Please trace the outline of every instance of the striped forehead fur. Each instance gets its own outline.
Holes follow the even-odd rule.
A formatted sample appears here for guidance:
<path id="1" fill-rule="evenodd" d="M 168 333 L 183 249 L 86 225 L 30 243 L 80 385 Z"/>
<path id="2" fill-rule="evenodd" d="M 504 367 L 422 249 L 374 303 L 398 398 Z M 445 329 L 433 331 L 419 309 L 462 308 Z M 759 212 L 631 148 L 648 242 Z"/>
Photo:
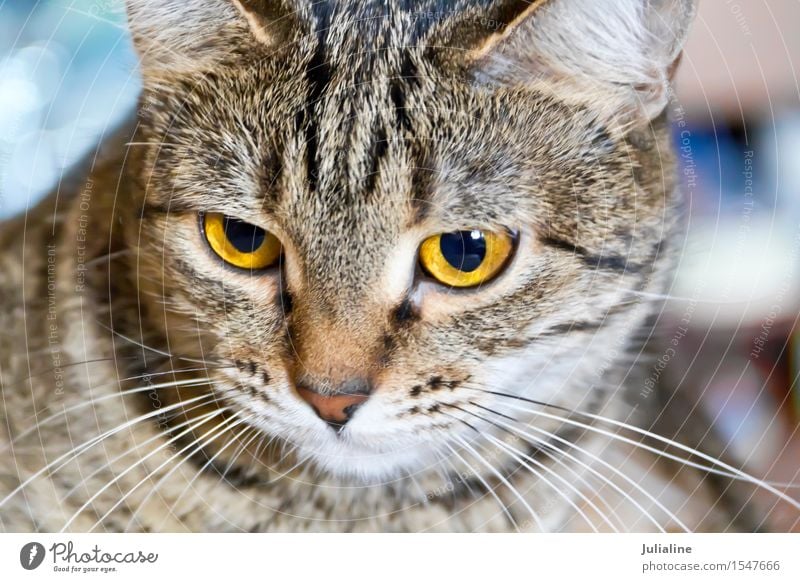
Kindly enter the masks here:
<path id="1" fill-rule="evenodd" d="M 603 3 L 605 23 L 579 24 L 601 14 L 569 0 L 551 0 L 531 7 L 526 2 L 207 2 L 225 15 L 212 26 L 225 41 L 204 43 L 205 49 L 231 42 L 234 29 L 243 44 L 218 54 L 215 62 L 197 59 L 194 71 L 180 66 L 171 77 L 145 75 L 142 141 L 166 145 L 138 151 L 139 185 L 129 203 L 150 208 L 139 237 L 147 273 L 156 281 L 170 281 L 172 314 L 204 313 L 208 348 L 222 358 L 249 361 L 269 379 L 270 403 L 254 402 L 274 433 L 301 438 L 298 426 L 287 427 L 270 405 L 294 409 L 290 398 L 293 375 L 326 386 L 354 375 L 370 375 L 382 388 L 373 415 L 419 409 L 430 431 L 444 418 L 428 385 L 491 384 L 487 375 L 501 361 L 546 377 L 540 390 L 561 386 L 559 401 L 603 403 L 603 398 L 585 399 L 592 386 L 566 379 L 592 373 L 600 353 L 570 349 L 600 330 L 635 350 L 631 321 L 644 321 L 648 308 L 636 299 L 638 292 L 657 291 L 670 267 L 669 242 L 679 222 L 680 195 L 675 191 L 665 102 L 631 113 L 628 95 L 617 101 L 621 77 L 607 78 L 599 67 L 591 99 L 579 100 L 564 85 L 592 68 L 580 61 L 573 43 L 558 40 L 583 27 L 611 52 L 644 53 L 653 34 L 667 47 L 652 79 L 665 80 L 681 36 L 659 37 L 653 18 L 674 18 L 677 31 L 689 15 L 669 10 L 671 2 Z M 520 245 L 507 272 L 490 286 L 461 294 L 419 280 L 414 252 L 424 236 L 467 228 L 520 232 Z M 274 231 L 286 247 L 281 278 L 250 279 L 216 271 L 197 242 L 197 212 L 222 212 Z M 626 124 L 614 126 L 609 104 L 627 112 Z M 630 63 L 631 84 L 642 81 L 641 58 Z M 146 5 L 132 0 L 132 16 L 147 19 Z M 449 405 L 476 395 L 448 390 Z M 538 61 L 528 53 L 528 42 L 542 44 Z M 612 36 L 611 28 L 624 25 L 640 29 Z M 426 408 L 412 402 L 415 394 L 426 398 Z M 146 33 L 136 41 L 146 55 Z M 571 341 L 551 344 L 566 333 Z"/>

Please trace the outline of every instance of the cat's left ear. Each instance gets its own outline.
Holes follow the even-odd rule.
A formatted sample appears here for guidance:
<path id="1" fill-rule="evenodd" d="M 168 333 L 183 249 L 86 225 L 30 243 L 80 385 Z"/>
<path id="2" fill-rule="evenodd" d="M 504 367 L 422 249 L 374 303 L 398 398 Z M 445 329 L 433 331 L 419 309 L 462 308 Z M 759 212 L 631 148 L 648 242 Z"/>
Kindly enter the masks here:
<path id="1" fill-rule="evenodd" d="M 470 66 L 476 79 L 481 82 L 529 86 L 556 93 L 560 98 L 595 109 L 601 115 L 612 118 L 624 125 L 653 119 L 664 110 L 670 99 L 670 84 L 695 13 L 697 0 L 529 0 L 503 30 L 484 39 L 470 54 Z"/>
<path id="2" fill-rule="evenodd" d="M 273 45 L 280 41 L 279 30 L 271 24 L 276 21 L 280 3 L 266 0 L 126 0 L 129 25 L 145 77 L 162 77 L 191 71 L 212 69 L 221 62 L 235 58 L 239 54 L 256 50 L 260 47 Z"/>

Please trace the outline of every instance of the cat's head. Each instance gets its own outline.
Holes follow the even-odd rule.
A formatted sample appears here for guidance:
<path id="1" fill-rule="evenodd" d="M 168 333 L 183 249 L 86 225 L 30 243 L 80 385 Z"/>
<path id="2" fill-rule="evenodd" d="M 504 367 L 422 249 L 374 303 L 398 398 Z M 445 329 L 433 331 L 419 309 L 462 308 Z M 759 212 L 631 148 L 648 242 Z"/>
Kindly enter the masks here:
<path id="1" fill-rule="evenodd" d="M 694 9 L 692 0 L 374 2 L 219 0 L 128 0 L 131 28 L 142 63 L 144 89 L 136 173 L 137 191 L 123 220 L 129 244 L 137 249 L 136 278 L 148 320 L 143 338 L 189 361 L 206 360 L 213 388 L 239 418 L 277 441 L 290 443 L 299 458 L 330 474 L 382 478 L 424 469 L 455 449 L 477 470 L 484 441 L 468 445 L 480 434 L 503 438 L 509 424 L 557 432 L 561 423 L 526 410 L 535 406 L 502 393 L 584 411 L 597 411 L 624 375 L 618 372 L 646 313 L 640 293 L 658 286 L 677 212 L 665 110 L 671 76 Z"/>

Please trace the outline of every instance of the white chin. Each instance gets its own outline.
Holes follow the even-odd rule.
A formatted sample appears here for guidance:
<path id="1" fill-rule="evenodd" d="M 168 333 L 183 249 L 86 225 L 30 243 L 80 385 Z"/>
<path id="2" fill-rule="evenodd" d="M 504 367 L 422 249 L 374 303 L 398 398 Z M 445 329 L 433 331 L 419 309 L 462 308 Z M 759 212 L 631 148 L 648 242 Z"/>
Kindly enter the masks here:
<path id="1" fill-rule="evenodd" d="M 313 447 L 309 446 L 300 446 L 297 459 L 306 459 L 321 472 L 334 477 L 367 485 L 383 483 L 399 479 L 434 468 L 437 463 L 429 445 L 421 443 L 403 450 L 381 451 L 364 449 L 346 441 L 342 441 Z"/>

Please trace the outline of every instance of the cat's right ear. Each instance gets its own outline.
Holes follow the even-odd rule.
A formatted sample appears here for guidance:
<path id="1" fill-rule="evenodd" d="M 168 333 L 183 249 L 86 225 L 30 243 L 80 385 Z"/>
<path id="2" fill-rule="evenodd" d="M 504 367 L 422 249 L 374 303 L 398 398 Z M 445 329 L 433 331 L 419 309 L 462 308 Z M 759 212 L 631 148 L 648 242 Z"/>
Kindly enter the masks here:
<path id="1" fill-rule="evenodd" d="M 261 46 L 270 46 L 280 41 L 280 31 L 270 24 L 275 18 L 273 3 L 266 0 L 126 0 L 129 26 L 145 77 L 172 75 L 180 73 L 211 69 L 219 63 Z"/>
<path id="2" fill-rule="evenodd" d="M 670 98 L 670 84 L 695 13 L 697 0 L 521 0 L 511 3 L 518 11 L 501 31 L 487 36 L 470 54 L 470 65 L 477 81 L 489 83 L 536 87 L 543 91 L 556 93 L 562 99 L 593 108 L 600 115 L 625 126 L 654 118 L 664 110 Z"/>

